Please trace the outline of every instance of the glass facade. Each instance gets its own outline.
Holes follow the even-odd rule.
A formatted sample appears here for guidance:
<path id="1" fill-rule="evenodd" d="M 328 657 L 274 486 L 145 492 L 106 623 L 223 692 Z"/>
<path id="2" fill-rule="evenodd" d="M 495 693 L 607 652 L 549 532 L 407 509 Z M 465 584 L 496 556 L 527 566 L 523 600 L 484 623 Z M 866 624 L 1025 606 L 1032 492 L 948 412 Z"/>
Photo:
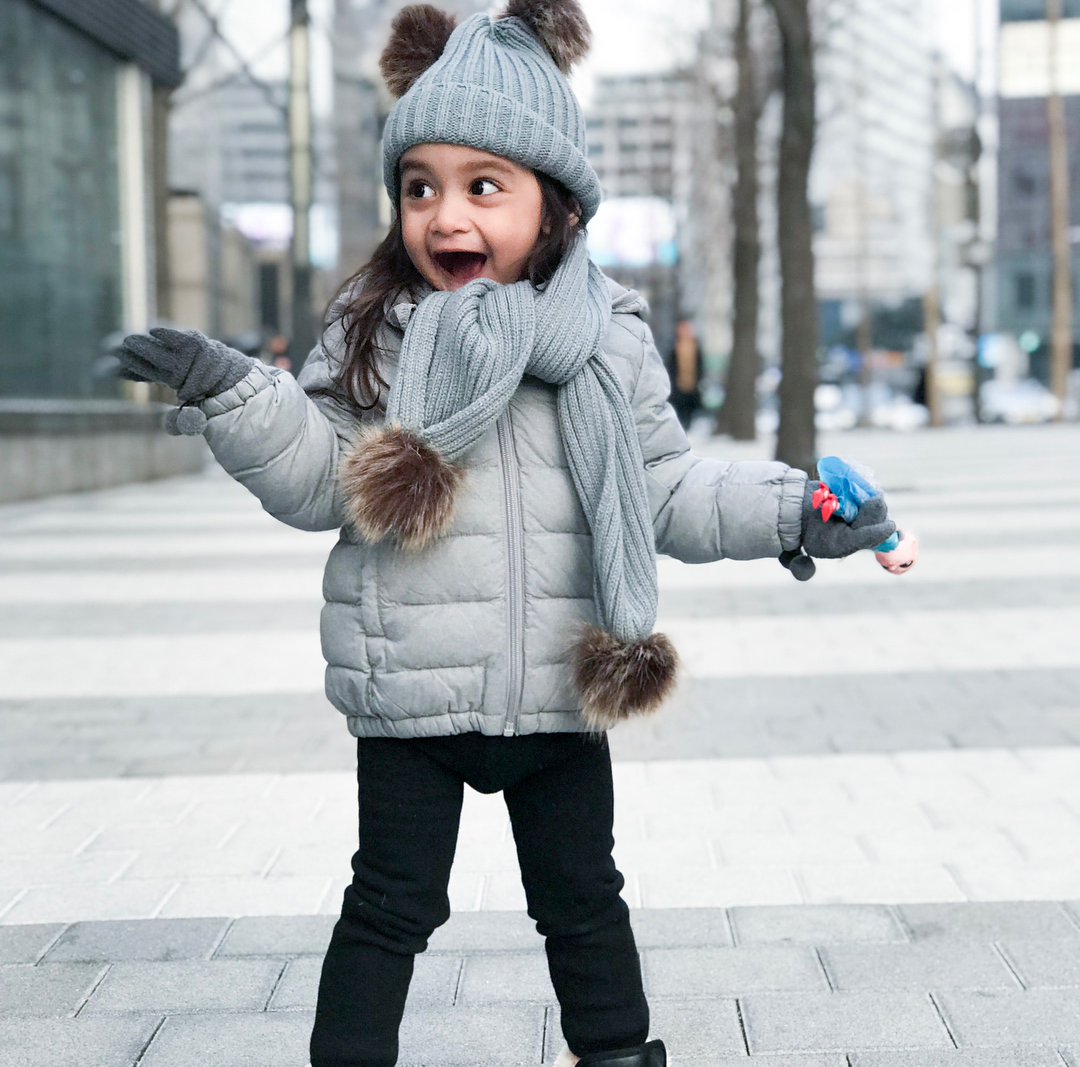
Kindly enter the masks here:
<path id="1" fill-rule="evenodd" d="M 116 381 L 94 379 L 93 369 L 105 337 L 121 326 L 121 256 L 118 193 L 117 132 L 118 59 L 88 38 L 24 0 L 0 0 L 0 397 L 79 397 L 116 394 Z"/>
<path id="2" fill-rule="evenodd" d="M 1038 21 L 1046 18 L 1046 0 L 1001 0 L 1001 21 Z M 1062 16 L 1066 18 L 1080 18 L 1080 0 L 1062 0 Z"/>

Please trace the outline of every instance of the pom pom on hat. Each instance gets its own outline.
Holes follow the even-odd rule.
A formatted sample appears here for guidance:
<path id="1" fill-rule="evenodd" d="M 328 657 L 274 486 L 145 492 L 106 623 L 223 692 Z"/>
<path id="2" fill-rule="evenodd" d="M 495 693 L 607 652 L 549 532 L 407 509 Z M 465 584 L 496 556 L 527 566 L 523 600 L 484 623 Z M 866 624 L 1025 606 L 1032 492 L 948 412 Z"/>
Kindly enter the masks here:
<path id="1" fill-rule="evenodd" d="M 522 20 L 542 43 L 562 73 L 568 75 L 573 66 L 587 55 L 591 42 L 591 30 L 585 15 L 577 0 L 511 0 L 502 18 L 516 17 Z"/>
<path id="2" fill-rule="evenodd" d="M 421 74 L 425 71 L 441 56 L 450 37 L 457 24 L 456 17 L 429 4 L 415 4 L 403 8 L 395 17 L 391 25 L 391 36 L 381 55 L 379 63 L 382 75 L 391 94 L 399 98 L 405 94 Z"/>

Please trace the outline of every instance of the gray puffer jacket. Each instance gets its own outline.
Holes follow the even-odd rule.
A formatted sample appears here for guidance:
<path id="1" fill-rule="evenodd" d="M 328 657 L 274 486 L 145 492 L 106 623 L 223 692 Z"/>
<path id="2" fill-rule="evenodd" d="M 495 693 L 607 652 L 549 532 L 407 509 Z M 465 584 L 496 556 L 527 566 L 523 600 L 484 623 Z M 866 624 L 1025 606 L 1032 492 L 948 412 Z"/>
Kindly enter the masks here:
<path id="1" fill-rule="evenodd" d="M 203 402 L 208 443 L 225 469 L 259 498 L 268 512 L 291 526 L 308 530 L 342 529 L 325 569 L 322 633 L 328 699 L 345 714 L 353 735 L 409 737 L 478 732 L 491 735 L 584 730 L 566 656 L 583 622 L 594 622 L 591 534 L 572 482 L 558 427 L 555 387 L 526 376 L 497 424 L 459 461 L 469 472 L 456 498 L 455 520 L 449 534 L 421 552 L 403 553 L 392 542 L 366 543 L 347 525 L 337 469 L 363 421 L 382 421 L 382 409 L 359 413 L 330 381 L 343 350 L 340 330 L 330 330 L 296 379 L 259 363 L 231 390 Z M 603 346 L 631 401 L 639 433 L 658 550 L 688 563 L 773 556 L 799 545 L 806 474 L 776 462 L 715 462 L 696 457 L 668 403 L 668 377 L 641 314 L 645 306 L 636 293 L 612 285 L 613 318 Z M 385 339 L 391 351 L 398 349 L 412 305 L 398 305 L 389 312 Z M 383 375 L 392 381 L 395 359 L 389 357 Z"/>

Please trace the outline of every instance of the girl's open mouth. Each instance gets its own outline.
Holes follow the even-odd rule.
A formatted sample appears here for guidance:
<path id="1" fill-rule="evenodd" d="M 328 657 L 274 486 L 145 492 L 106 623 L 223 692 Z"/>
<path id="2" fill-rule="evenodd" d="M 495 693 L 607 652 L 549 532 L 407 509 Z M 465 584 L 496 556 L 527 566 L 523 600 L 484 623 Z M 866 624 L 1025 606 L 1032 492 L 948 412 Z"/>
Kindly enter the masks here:
<path id="1" fill-rule="evenodd" d="M 432 257 L 439 268 L 456 281 L 463 283 L 470 281 L 480 276 L 486 263 L 487 257 L 484 253 L 464 251 L 435 252 Z"/>

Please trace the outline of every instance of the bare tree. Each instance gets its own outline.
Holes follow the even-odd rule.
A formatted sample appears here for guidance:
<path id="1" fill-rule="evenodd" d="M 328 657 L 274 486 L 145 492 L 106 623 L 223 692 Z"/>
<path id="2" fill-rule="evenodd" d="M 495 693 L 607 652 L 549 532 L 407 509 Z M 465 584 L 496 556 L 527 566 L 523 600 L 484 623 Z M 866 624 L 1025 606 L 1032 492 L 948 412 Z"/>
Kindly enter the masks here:
<path id="1" fill-rule="evenodd" d="M 738 0 L 738 15 L 733 37 L 737 76 L 736 94 L 733 101 L 736 178 L 732 202 L 734 227 L 732 348 L 726 378 L 724 401 L 718 416 L 717 430 L 739 440 L 755 439 L 756 382 L 759 366 L 757 340 L 759 313 L 759 266 L 761 253 L 758 208 L 760 186 L 758 152 L 758 127 L 765 95 L 758 86 L 758 62 L 751 36 L 752 0 Z"/>
<path id="2" fill-rule="evenodd" d="M 809 0 L 769 0 L 780 32 L 783 69 L 783 114 L 778 177 L 778 238 L 781 266 L 782 304 L 782 378 L 780 386 L 780 422 L 776 450 L 777 459 L 812 473 L 816 464 L 814 392 L 817 382 L 817 312 L 815 296 L 811 214 L 808 195 L 808 181 L 815 134 L 815 71 Z"/>

